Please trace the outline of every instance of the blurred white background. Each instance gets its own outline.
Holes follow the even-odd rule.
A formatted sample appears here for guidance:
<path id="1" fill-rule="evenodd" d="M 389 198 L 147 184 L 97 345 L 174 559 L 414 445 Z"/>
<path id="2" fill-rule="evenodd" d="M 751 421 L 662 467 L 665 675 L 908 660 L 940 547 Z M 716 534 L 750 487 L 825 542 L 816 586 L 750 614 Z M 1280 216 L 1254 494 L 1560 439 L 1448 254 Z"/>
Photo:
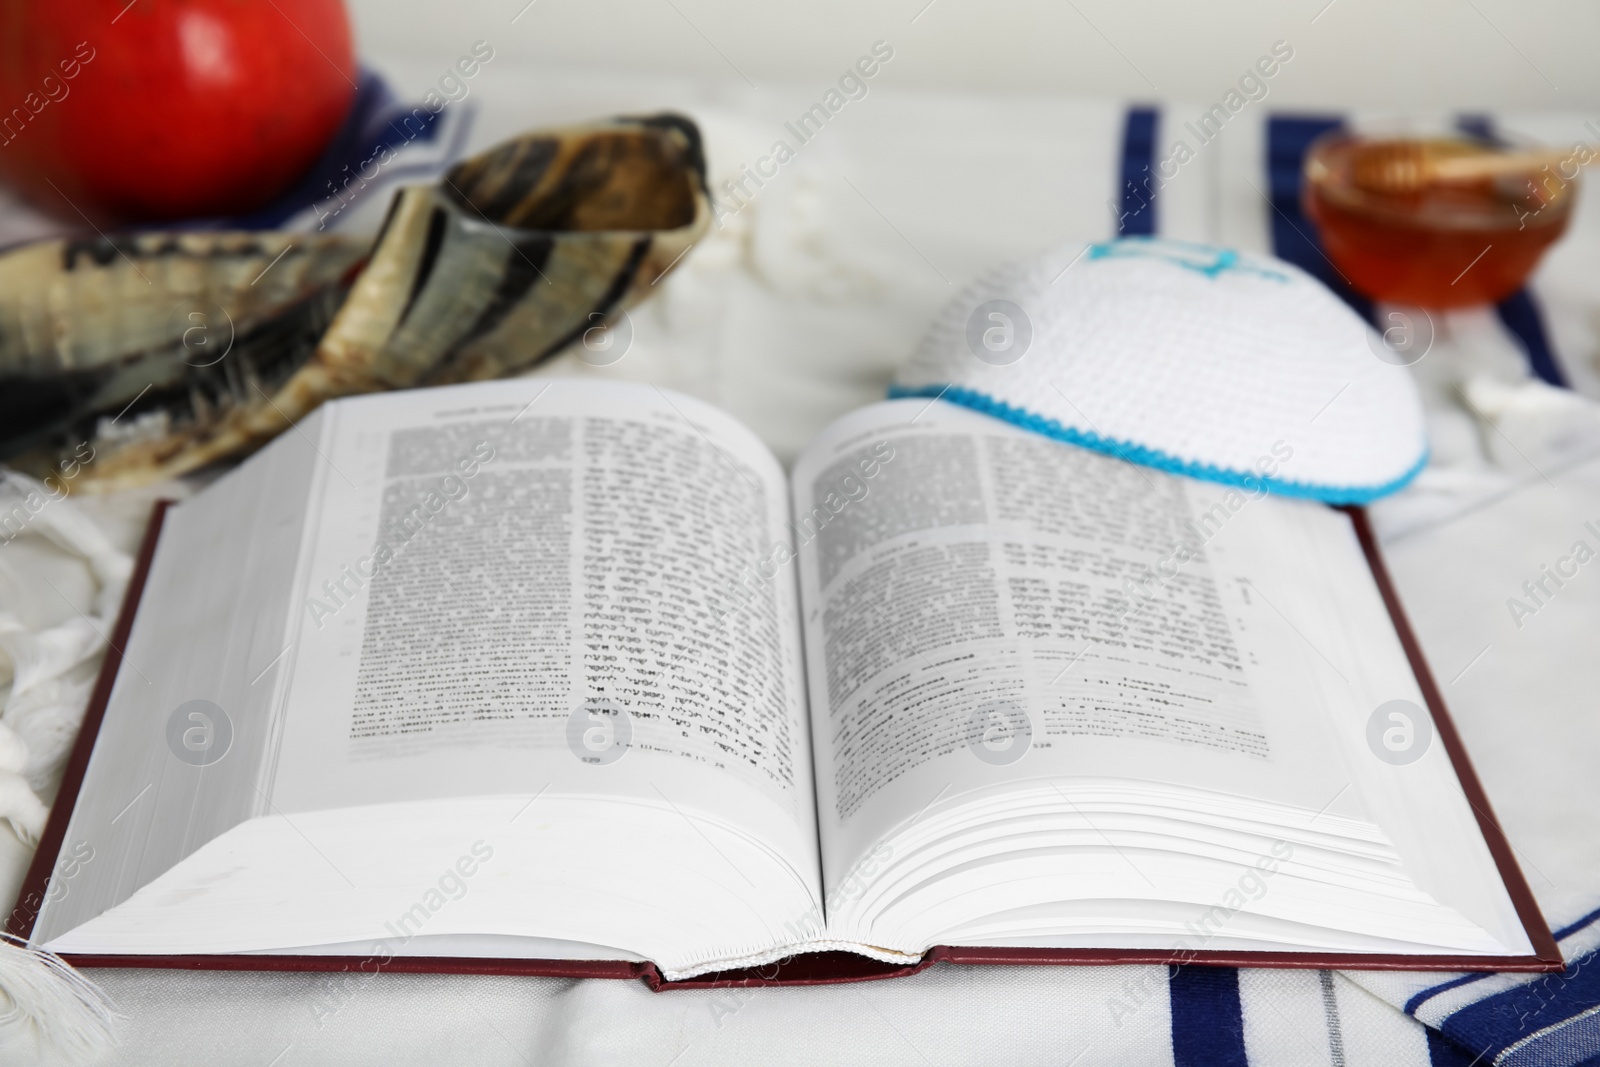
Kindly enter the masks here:
<path id="1" fill-rule="evenodd" d="M 1225 91 L 1274 40 L 1287 41 L 1297 56 L 1272 88 L 1276 105 L 1374 108 L 1600 109 L 1600 68 L 1592 54 L 1600 35 L 1600 6 L 1589 0 L 1419 0 L 1270 0 L 1126 2 L 1119 0 L 819 0 L 785 4 L 724 0 L 518 0 L 349 0 L 362 55 L 375 58 L 433 58 L 462 40 L 485 39 L 509 59 L 631 69 L 640 73 L 787 81 L 830 77 L 873 39 L 888 39 L 898 51 L 890 77 L 899 86 L 987 91 L 1056 93 L 1114 99 L 1210 99 Z"/>

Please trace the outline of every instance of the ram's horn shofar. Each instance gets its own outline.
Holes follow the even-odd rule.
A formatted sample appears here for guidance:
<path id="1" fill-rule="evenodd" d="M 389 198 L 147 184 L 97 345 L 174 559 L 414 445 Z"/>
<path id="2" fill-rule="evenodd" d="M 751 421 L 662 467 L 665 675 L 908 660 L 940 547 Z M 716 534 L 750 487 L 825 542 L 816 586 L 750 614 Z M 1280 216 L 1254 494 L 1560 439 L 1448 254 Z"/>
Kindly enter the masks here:
<path id="1" fill-rule="evenodd" d="M 699 130 L 684 117 L 666 114 L 530 133 L 457 164 L 435 185 L 399 189 L 376 240 L 273 232 L 161 234 L 38 243 L 0 255 L 0 462 L 89 491 L 138 485 L 178 475 L 258 447 L 327 399 L 363 392 L 491 378 L 522 372 L 645 295 L 704 232 L 711 218 Z"/>
<path id="2" fill-rule="evenodd" d="M 103 470 L 109 484 L 133 484 L 188 470 L 227 452 L 206 447 L 277 391 L 307 362 L 339 308 L 370 241 L 279 233 L 190 233 L 42 242 L 0 255 L 0 460 L 70 488 L 98 483 Z"/>

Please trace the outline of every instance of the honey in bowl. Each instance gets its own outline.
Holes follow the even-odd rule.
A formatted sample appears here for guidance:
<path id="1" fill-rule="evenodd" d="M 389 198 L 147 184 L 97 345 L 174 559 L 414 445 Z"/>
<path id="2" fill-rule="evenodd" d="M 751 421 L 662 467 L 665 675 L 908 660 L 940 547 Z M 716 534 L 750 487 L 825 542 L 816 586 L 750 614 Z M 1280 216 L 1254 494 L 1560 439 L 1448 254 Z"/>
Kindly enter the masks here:
<path id="1" fill-rule="evenodd" d="M 1313 143 L 1306 158 L 1302 195 L 1306 213 L 1317 225 L 1326 256 L 1357 290 L 1374 299 L 1429 308 L 1452 308 L 1498 302 L 1520 289 L 1548 246 L 1565 231 L 1576 194 L 1576 166 L 1550 167 L 1472 180 L 1437 181 L 1396 166 L 1418 156 L 1426 163 L 1478 156 L 1496 149 L 1471 140 L 1443 138 L 1420 141 L 1375 140 L 1334 132 Z"/>

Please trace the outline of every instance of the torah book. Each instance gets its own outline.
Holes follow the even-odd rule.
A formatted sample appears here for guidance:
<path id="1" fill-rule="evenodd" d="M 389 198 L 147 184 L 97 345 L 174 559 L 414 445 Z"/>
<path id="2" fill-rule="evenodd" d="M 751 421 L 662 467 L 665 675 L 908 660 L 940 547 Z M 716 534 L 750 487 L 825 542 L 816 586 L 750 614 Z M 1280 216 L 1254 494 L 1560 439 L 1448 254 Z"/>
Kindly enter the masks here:
<path id="1" fill-rule="evenodd" d="M 644 384 L 533 378 L 335 400 L 231 472 L 158 515 L 13 929 L 77 963 L 142 966 L 417 969 L 643 977 L 654 983 L 845 980 L 951 963 L 1188 961 L 1256 965 L 1539 970 L 1561 963 L 1400 615 L 1361 514 L 1167 474 L 1044 437 L 942 401 L 902 400 L 871 405 L 834 423 L 786 470 L 751 430 L 709 405 Z M 1267 460 L 1292 479 L 1292 439 Z"/>

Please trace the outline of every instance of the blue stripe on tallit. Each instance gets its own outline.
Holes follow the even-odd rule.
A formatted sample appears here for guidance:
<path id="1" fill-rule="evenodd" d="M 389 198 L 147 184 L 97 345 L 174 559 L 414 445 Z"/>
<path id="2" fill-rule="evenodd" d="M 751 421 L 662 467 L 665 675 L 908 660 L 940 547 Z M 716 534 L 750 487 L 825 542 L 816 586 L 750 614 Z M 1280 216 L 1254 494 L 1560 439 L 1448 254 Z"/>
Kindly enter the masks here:
<path id="1" fill-rule="evenodd" d="M 1431 1067 L 1476 1067 L 1484 1062 L 1481 1057 L 1470 1054 L 1461 1046 L 1454 1043 L 1429 1027 L 1426 1031 L 1427 1046 Z"/>
<path id="2" fill-rule="evenodd" d="M 1460 976 L 1454 979 L 1420 991 L 1412 996 L 1406 1003 L 1403 1009 L 1406 1014 L 1414 1016 L 1416 1011 L 1426 1002 L 1439 994 L 1489 977 L 1487 973 L 1480 972 Z"/>
<path id="3" fill-rule="evenodd" d="M 1343 128 L 1343 120 L 1336 117 L 1310 117 L 1274 115 L 1267 119 L 1266 138 L 1272 248 L 1273 254 L 1296 265 L 1321 281 L 1368 322 L 1375 321 L 1372 301 L 1354 290 L 1324 254 L 1314 224 L 1304 213 L 1301 204 L 1304 157 L 1312 142 L 1320 135 Z"/>
<path id="4" fill-rule="evenodd" d="M 1552 934 L 1555 940 L 1560 941 L 1600 921 L 1600 909 L 1596 909 L 1563 928 L 1557 930 Z"/>
<path id="5" fill-rule="evenodd" d="M 1568 387 L 1568 382 L 1556 359 L 1544 325 L 1542 313 L 1537 301 L 1528 288 L 1525 287 L 1496 305 L 1496 314 L 1506 329 L 1518 339 L 1527 357 L 1531 371 L 1544 382 L 1560 387 Z M 1461 115 L 1456 122 L 1457 129 L 1468 136 L 1491 144 L 1500 145 L 1506 143 L 1497 135 L 1492 118 L 1486 115 Z"/>
<path id="6" fill-rule="evenodd" d="M 1120 163 L 1120 215 L 1115 236 L 1154 236 L 1157 230 L 1156 183 L 1154 179 L 1156 140 L 1159 122 L 1158 113 L 1154 108 L 1129 108 L 1125 118 Z"/>
<path id="7" fill-rule="evenodd" d="M 1539 305 L 1529 289 L 1523 288 L 1498 304 L 1495 310 L 1501 322 L 1520 342 L 1526 354 L 1533 373 L 1548 384 L 1564 388 L 1568 387 L 1568 382 L 1556 361 L 1553 349 L 1549 342 Z"/>
<path id="8" fill-rule="evenodd" d="M 1405 1004 L 1403 1010 L 1409 1015 L 1415 1016 L 1416 1011 L 1425 1003 L 1441 993 L 1486 979 L 1493 975 L 1486 973 L 1473 973 L 1459 976 L 1449 981 L 1422 990 L 1412 996 Z M 1554 931 L 1553 937 L 1558 943 L 1600 921 L 1600 909 L 1596 909 L 1569 924 Z"/>
<path id="9" fill-rule="evenodd" d="M 1456 121 L 1456 126 L 1459 131 L 1471 138 L 1493 144 L 1502 143 L 1494 131 L 1493 121 L 1488 115 L 1480 114 L 1464 114 L 1459 116 Z"/>
<path id="10" fill-rule="evenodd" d="M 1576 1018 L 1600 1006 L 1600 954 L 1590 953 L 1572 960 L 1564 971 L 1489 996 L 1462 1007 L 1442 1021 L 1441 1029 L 1448 1038 L 1467 1048 L 1486 1051 L 1485 1060 L 1494 1061 L 1506 1050 L 1523 1042 L 1509 1062 L 1572 1064 L 1600 1054 L 1600 1014 Z M 1535 1040 L 1529 1038 L 1561 1023 L 1558 1031 Z"/>
<path id="11" fill-rule="evenodd" d="M 1242 1008 L 1237 973 L 1235 969 L 1189 965 L 1169 967 L 1169 991 L 1174 1067 L 1249 1067 L 1244 1040 Z"/>

